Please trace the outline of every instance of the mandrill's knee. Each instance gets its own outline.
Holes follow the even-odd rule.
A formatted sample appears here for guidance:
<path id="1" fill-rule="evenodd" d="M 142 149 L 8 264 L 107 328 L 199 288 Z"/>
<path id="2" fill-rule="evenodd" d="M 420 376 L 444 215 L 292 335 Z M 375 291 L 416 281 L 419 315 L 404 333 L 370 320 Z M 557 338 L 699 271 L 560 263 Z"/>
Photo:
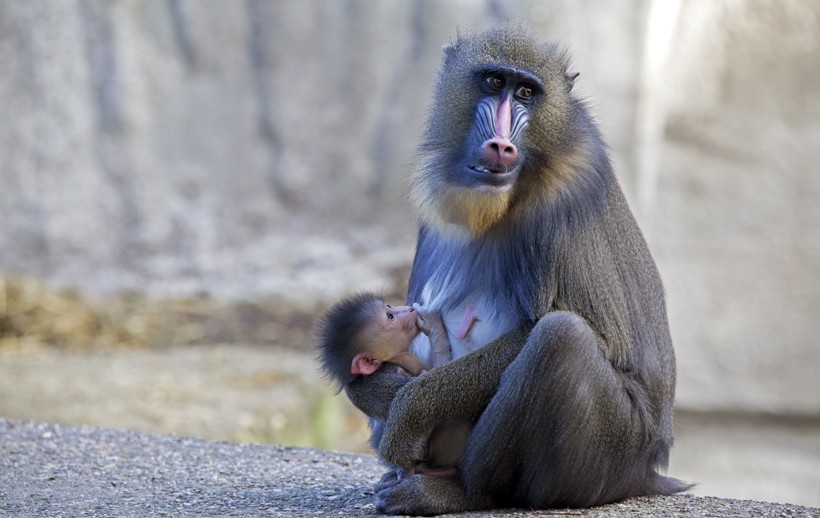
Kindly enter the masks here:
<path id="1" fill-rule="evenodd" d="M 541 376 L 545 372 L 551 372 L 555 374 L 566 371 L 585 370 L 602 359 L 597 336 L 585 319 L 572 312 L 556 311 L 544 315 L 533 328 L 521 353 L 516 361 L 519 369 L 524 369 L 517 375 L 535 374 Z"/>
<path id="2" fill-rule="evenodd" d="M 542 317 L 534 327 L 528 338 L 527 348 L 541 350 L 545 352 L 560 353 L 566 349 L 585 348 L 595 345 L 595 334 L 585 319 L 575 313 L 564 311 L 556 311 L 548 313 Z"/>
<path id="3" fill-rule="evenodd" d="M 557 338 L 575 338 L 579 340 L 590 335 L 591 329 L 585 319 L 575 313 L 567 311 L 555 311 L 546 314 L 541 318 L 533 329 L 531 335 L 538 336 L 553 340 Z"/>

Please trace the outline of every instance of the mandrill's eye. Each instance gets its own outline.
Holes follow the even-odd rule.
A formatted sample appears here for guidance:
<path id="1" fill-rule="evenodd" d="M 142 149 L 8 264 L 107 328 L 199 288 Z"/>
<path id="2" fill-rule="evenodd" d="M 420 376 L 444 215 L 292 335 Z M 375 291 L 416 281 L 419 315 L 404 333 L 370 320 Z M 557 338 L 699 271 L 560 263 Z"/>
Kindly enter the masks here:
<path id="1" fill-rule="evenodd" d="M 494 90 L 500 90 L 504 87 L 505 83 L 504 79 L 501 75 L 490 73 L 485 78 L 485 84 L 490 88 Z"/>
<path id="2" fill-rule="evenodd" d="M 533 88 L 527 85 L 520 85 L 515 92 L 516 96 L 522 99 L 529 99 L 533 97 L 534 93 Z"/>

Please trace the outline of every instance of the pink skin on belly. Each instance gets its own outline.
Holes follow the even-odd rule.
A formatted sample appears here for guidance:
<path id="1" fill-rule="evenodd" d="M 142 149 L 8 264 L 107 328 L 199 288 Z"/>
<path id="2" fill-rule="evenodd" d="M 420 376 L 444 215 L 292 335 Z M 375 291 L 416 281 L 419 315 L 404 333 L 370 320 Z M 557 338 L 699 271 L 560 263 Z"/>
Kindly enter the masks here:
<path id="1" fill-rule="evenodd" d="M 458 331 L 457 336 L 458 340 L 462 340 L 466 338 L 470 332 L 471 328 L 478 319 L 478 317 L 474 310 L 473 304 L 468 303 L 466 308 L 466 312 L 461 326 Z"/>

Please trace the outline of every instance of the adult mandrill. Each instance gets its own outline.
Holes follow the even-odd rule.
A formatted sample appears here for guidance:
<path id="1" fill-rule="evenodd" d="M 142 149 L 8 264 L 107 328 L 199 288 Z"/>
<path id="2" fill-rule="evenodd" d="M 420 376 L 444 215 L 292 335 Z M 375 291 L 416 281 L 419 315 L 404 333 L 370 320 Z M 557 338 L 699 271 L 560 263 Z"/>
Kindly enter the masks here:
<path id="1" fill-rule="evenodd" d="M 423 163 L 412 181 L 412 194 L 422 219 L 407 299 L 442 312 L 455 360 L 420 377 L 397 379 L 384 372 L 355 379 L 345 388 L 350 398 L 368 415 L 385 420 L 377 450 L 386 461 L 405 469 L 386 474 L 376 489 L 376 507 L 385 513 L 432 514 L 508 506 L 533 508 L 594 506 L 636 495 L 671 494 L 690 486 L 657 473 L 667 465 L 671 443 L 675 368 L 661 279 L 616 180 L 601 136 L 584 103 L 571 93 L 577 74 L 569 72 L 567 54 L 558 46 L 541 43 L 519 26 L 505 26 L 481 33 L 461 35 L 446 48 L 421 152 Z M 434 431 L 453 422 L 474 423 L 456 477 L 446 478 L 413 473 Z M 416 354 L 424 354 L 429 345 L 423 336 L 413 345 Z"/>

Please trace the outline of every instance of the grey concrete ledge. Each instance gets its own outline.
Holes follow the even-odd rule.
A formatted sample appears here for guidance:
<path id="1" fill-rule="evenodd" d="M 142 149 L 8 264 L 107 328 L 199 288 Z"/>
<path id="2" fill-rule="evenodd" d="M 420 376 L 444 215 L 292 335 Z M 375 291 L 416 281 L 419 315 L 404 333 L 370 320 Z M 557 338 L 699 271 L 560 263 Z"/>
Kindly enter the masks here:
<path id="1" fill-rule="evenodd" d="M 80 426 L 69 426 L 0 419 L 0 514 L 15 516 L 321 516 L 361 516 L 374 514 L 372 487 L 383 470 L 374 456 L 339 453 L 301 448 L 237 444 Z M 792 505 L 678 495 L 665 498 L 636 498 L 620 503 L 587 510 L 561 510 L 530 512 L 522 510 L 502 510 L 479 514 L 483 516 L 576 516 L 599 517 L 672 516 L 746 516 L 751 517 L 820 516 L 820 509 Z"/>

